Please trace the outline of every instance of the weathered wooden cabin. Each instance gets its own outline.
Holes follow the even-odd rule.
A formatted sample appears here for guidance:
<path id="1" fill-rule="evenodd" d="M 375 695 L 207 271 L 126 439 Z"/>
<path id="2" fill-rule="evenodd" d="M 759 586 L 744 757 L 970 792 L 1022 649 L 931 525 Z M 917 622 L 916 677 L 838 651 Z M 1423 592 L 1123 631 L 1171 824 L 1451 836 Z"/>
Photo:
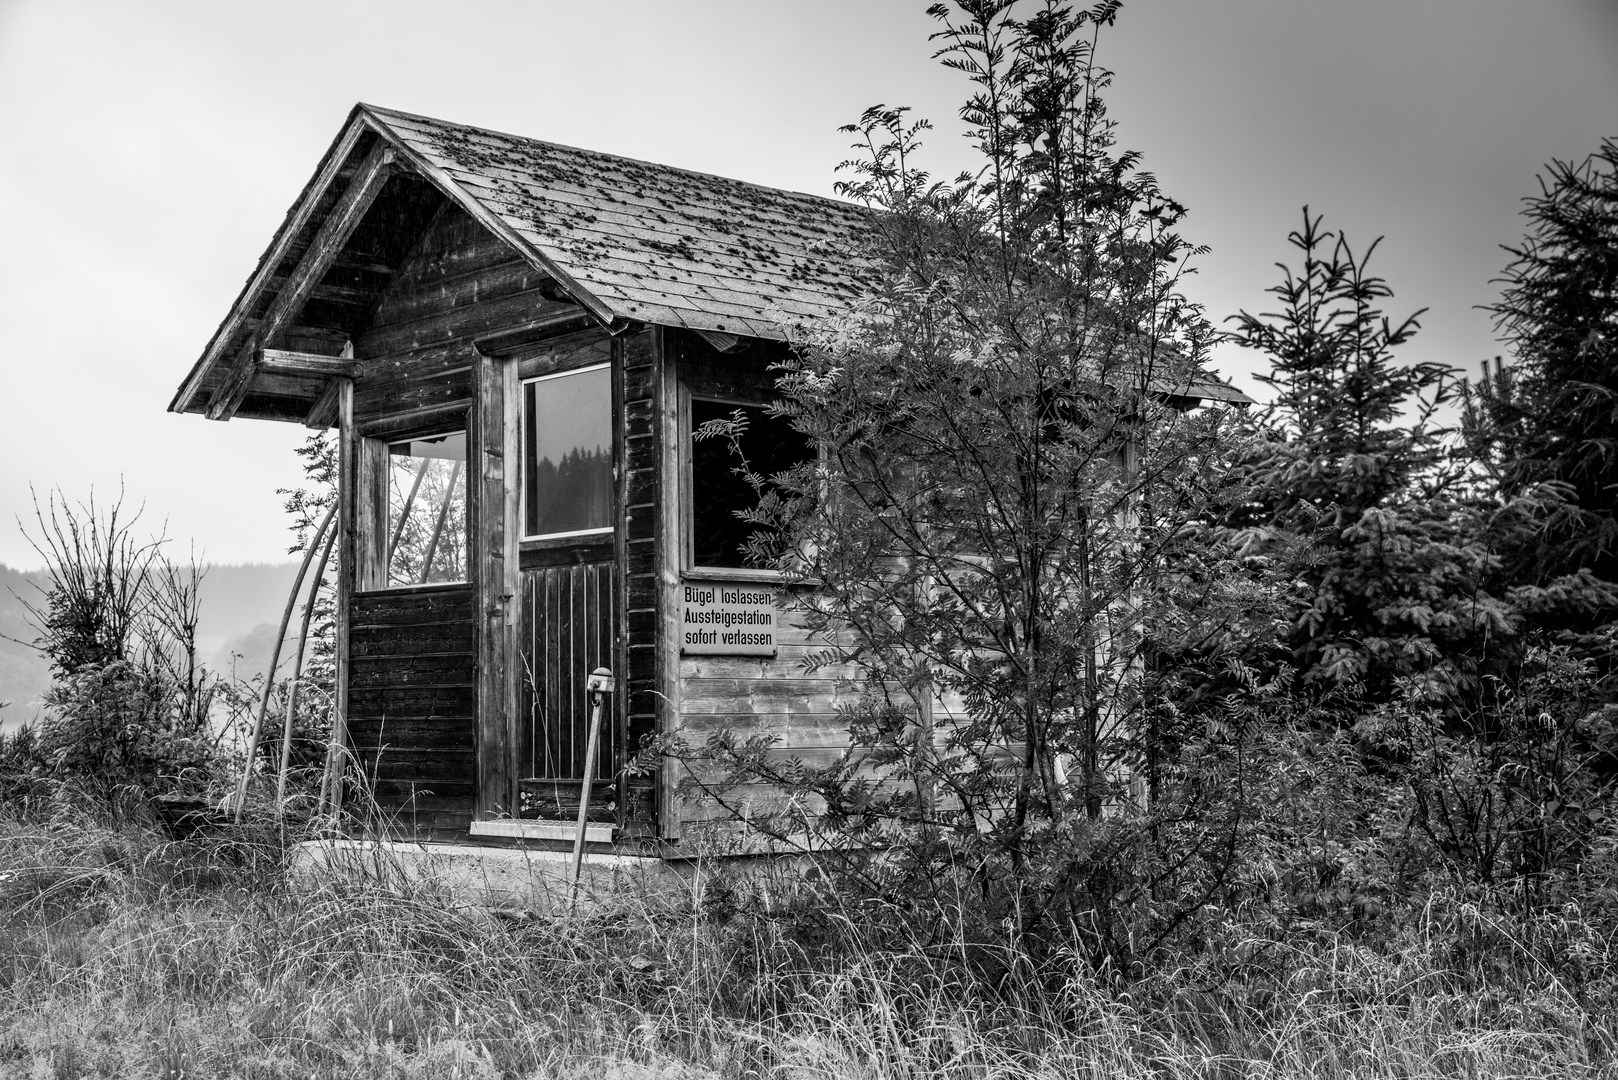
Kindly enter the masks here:
<path id="1" fill-rule="evenodd" d="M 790 748 L 832 744 L 833 680 L 803 674 L 803 639 L 777 617 L 771 573 L 744 566 L 734 508 L 745 495 L 715 442 L 692 443 L 693 426 L 740 408 L 751 410 L 750 449 L 764 461 L 793 449 L 763 414 L 786 324 L 834 312 L 855 288 L 836 254 L 865 221 L 857 207 L 819 198 L 361 105 L 355 108 L 169 408 L 176 412 L 299 423 L 339 431 L 338 721 L 376 797 L 405 831 L 423 839 L 484 843 L 568 841 L 584 765 L 588 672 L 601 665 L 618 674 L 595 777 L 590 841 L 647 845 L 679 838 L 689 815 L 656 770 L 627 776 L 624 767 L 647 733 L 681 724 L 772 724 Z"/>
<path id="2" fill-rule="evenodd" d="M 737 507 L 752 500 L 717 440 L 692 440 L 702 422 L 747 409 L 750 461 L 783 466 L 804 447 L 764 415 L 787 326 L 838 312 L 858 290 L 841 254 L 869 223 L 860 208 L 818 197 L 357 105 L 170 406 L 172 411 L 338 429 L 338 726 L 379 801 L 407 835 L 444 842 L 566 844 L 585 768 L 588 672 L 606 666 L 618 675 L 593 786 L 592 843 L 677 854 L 679 838 L 705 810 L 678 801 L 672 776 L 624 768 L 648 733 L 682 728 L 698 736 L 719 726 L 772 731 L 786 751 L 827 752 L 847 741 L 835 718 L 836 672 L 805 673 L 803 633 L 780 618 L 774 574 L 745 565 Z"/>

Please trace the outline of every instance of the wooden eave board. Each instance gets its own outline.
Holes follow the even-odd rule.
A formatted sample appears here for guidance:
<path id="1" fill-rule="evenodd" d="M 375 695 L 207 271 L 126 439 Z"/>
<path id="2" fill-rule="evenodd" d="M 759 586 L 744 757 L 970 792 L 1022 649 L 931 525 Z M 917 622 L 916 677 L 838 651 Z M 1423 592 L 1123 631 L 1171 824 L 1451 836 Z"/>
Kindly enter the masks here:
<path id="1" fill-rule="evenodd" d="M 257 328 L 257 321 L 274 297 L 276 279 L 283 279 L 282 265 L 297 263 L 324 219 L 321 203 L 329 208 L 368 151 L 367 127 L 359 117 L 360 106 L 356 106 L 286 215 L 228 313 L 170 402 L 170 412 L 199 412 L 206 408 L 208 393 L 223 377 L 227 369 L 218 361 L 231 359 Z"/>
<path id="2" fill-rule="evenodd" d="M 366 106 L 366 115 L 475 201 L 512 233 L 619 319 L 784 340 L 788 323 L 819 319 L 843 311 L 860 287 L 854 254 L 871 227 L 868 211 L 837 201 Z"/>

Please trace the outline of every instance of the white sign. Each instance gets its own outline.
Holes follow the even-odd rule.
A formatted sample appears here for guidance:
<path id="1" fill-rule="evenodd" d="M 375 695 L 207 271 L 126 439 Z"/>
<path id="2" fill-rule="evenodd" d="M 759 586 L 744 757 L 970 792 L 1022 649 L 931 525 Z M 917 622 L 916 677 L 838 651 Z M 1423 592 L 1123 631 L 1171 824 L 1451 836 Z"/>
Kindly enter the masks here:
<path id="1" fill-rule="evenodd" d="M 726 655 L 775 656 L 779 613 L 775 590 L 746 585 L 711 582 L 685 582 L 681 607 L 681 653 L 691 655 Z"/>

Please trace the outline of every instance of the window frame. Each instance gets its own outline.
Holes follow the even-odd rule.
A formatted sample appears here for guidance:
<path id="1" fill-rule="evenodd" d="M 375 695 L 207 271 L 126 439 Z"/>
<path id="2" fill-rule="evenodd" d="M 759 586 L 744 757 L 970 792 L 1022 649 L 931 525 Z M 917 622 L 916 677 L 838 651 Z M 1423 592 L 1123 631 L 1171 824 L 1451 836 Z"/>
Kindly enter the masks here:
<path id="1" fill-rule="evenodd" d="M 699 401 L 744 408 L 767 409 L 778 397 L 749 396 L 735 392 L 694 390 L 682 379 L 679 384 L 677 452 L 679 484 L 679 530 L 678 545 L 681 576 L 697 580 L 780 582 L 784 577 L 782 571 L 772 568 L 735 567 L 717 567 L 698 564 L 695 558 L 695 519 L 692 402 Z"/>
<path id="2" fill-rule="evenodd" d="M 528 478 L 524 469 L 528 456 L 527 438 L 530 433 L 527 405 L 528 387 L 533 384 L 601 370 L 608 373 L 608 450 L 613 472 L 612 499 L 616 504 L 616 429 L 611 359 L 521 378 L 519 382 L 518 420 L 519 432 L 519 462 L 517 467 L 519 544 L 527 548 L 543 548 L 575 544 L 584 545 L 610 542 L 617 529 L 609 514 L 609 523 L 605 526 L 588 529 L 534 534 L 527 534 L 527 514 Z"/>

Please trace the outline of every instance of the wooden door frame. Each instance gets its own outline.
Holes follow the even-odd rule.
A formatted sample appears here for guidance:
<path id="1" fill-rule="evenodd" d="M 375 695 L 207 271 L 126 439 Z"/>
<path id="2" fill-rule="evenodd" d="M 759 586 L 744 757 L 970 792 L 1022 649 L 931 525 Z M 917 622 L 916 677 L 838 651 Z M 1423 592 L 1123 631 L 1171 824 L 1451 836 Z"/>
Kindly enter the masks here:
<path id="1" fill-rule="evenodd" d="M 474 821 L 517 815 L 518 797 L 514 755 L 518 688 L 515 667 L 520 619 L 519 534 L 517 469 L 520 458 L 520 388 L 516 360 L 485 351 L 480 345 L 473 362 L 474 406 L 469 427 L 468 471 L 477 495 L 468 506 L 472 519 L 471 565 L 478 644 L 476 774 L 477 792 Z"/>

